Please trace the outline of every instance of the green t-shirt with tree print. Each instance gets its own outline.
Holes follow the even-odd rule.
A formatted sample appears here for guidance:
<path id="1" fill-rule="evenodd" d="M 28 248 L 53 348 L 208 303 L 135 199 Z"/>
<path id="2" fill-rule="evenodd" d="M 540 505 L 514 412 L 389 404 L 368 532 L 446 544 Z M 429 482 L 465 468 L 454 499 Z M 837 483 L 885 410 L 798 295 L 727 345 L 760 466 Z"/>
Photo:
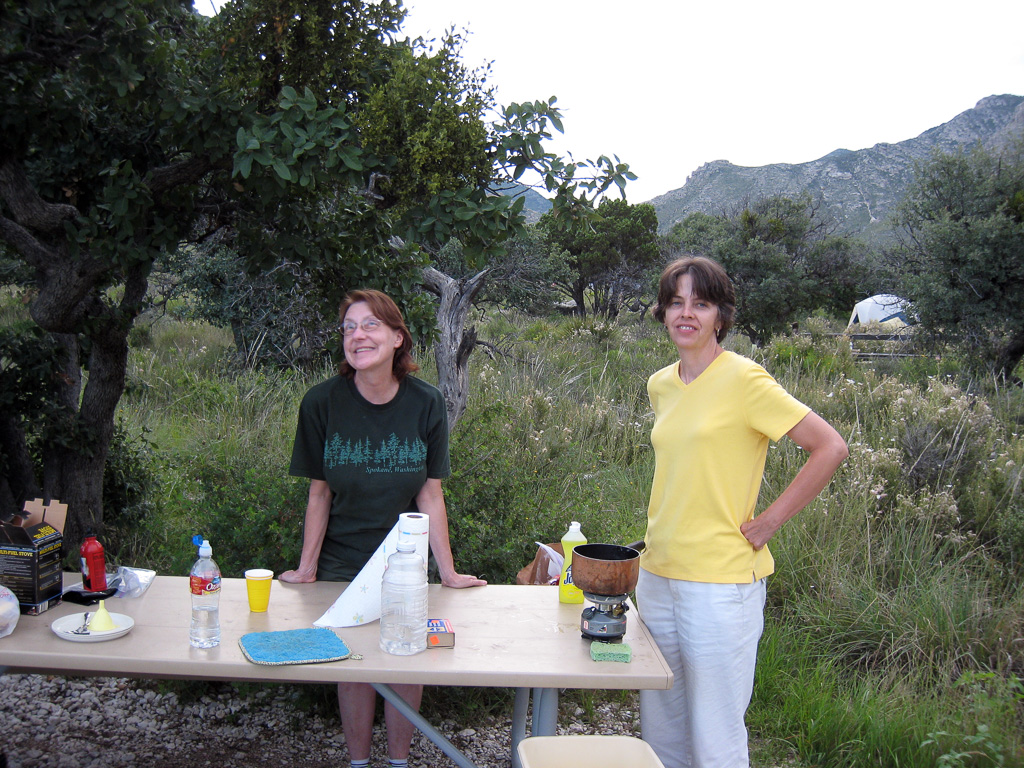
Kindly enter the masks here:
<path id="1" fill-rule="evenodd" d="M 301 403 L 289 474 L 327 482 L 333 494 L 329 520 L 318 563 L 318 580 L 352 580 L 405 511 L 416 511 L 415 498 L 428 478 L 444 479 L 450 475 L 447 418 L 443 396 L 433 385 L 409 376 L 404 378 L 394 399 L 383 405 L 372 404 L 360 395 L 352 379 L 337 376 L 310 389 Z"/>

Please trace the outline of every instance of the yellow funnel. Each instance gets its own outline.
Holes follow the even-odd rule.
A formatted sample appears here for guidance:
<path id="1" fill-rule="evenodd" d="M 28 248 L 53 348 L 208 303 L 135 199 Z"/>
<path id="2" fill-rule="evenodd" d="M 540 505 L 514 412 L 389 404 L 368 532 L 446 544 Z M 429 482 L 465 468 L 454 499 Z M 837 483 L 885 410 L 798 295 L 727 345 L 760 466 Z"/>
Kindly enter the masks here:
<path id="1" fill-rule="evenodd" d="M 93 631 L 109 631 L 117 628 L 113 621 L 111 616 L 105 607 L 105 600 L 100 600 L 98 609 L 89 623 L 89 629 Z"/>

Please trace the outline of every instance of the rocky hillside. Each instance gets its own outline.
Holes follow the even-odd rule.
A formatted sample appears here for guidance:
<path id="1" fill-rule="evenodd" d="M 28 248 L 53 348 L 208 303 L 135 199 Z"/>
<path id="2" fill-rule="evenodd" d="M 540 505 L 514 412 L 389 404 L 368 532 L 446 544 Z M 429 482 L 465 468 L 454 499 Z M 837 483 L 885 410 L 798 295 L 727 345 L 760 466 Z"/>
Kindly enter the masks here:
<path id="1" fill-rule="evenodd" d="M 660 231 L 665 232 L 692 212 L 700 211 L 713 214 L 734 210 L 743 201 L 775 194 L 796 196 L 806 191 L 824 204 L 841 223 L 841 229 L 873 239 L 884 237 L 887 230 L 885 218 L 901 198 L 912 175 L 915 161 L 926 160 L 935 149 L 947 152 L 979 142 L 988 147 L 998 149 L 1024 137 L 1024 96 L 1002 95 L 984 98 L 973 108 L 915 138 L 894 144 L 883 143 L 856 151 L 838 149 L 820 159 L 801 164 L 777 164 L 758 167 L 740 167 L 721 159 L 702 165 L 687 179 L 685 186 L 650 200 L 657 212 Z"/>
<path id="2" fill-rule="evenodd" d="M 514 184 L 503 187 L 499 187 L 497 191 L 503 195 L 515 198 L 521 196 L 525 197 L 524 208 L 524 218 L 529 223 L 536 223 L 545 212 L 550 209 L 552 205 L 551 201 L 533 189 L 520 184 Z"/>

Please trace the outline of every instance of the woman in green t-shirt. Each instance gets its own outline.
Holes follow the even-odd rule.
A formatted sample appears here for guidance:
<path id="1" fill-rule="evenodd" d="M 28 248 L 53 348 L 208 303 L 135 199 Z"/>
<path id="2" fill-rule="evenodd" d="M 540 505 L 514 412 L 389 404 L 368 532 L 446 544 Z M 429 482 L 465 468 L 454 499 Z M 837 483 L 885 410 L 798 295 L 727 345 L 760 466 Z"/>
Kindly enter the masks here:
<path id="1" fill-rule="evenodd" d="M 419 370 L 411 356 L 412 339 L 398 308 L 388 296 L 376 290 L 352 291 L 340 305 L 344 355 L 338 376 L 313 387 L 303 398 L 289 473 L 311 479 L 304 525 L 303 545 L 298 568 L 281 574 L 280 581 L 300 583 L 322 580 L 352 581 L 404 512 L 417 511 L 429 515 L 429 544 L 444 586 L 459 588 L 485 585 L 486 581 L 456 572 L 448 536 L 447 515 L 441 483 L 449 475 L 448 430 L 444 399 L 436 388 L 407 374 Z M 368 683 L 341 683 L 338 687 L 339 708 L 352 766 L 365 766 L 369 761 L 376 693 Z M 414 727 L 388 702 L 385 706 L 389 757 L 393 765 L 406 765 Z M 418 708 L 423 685 L 393 685 L 411 706 Z"/>

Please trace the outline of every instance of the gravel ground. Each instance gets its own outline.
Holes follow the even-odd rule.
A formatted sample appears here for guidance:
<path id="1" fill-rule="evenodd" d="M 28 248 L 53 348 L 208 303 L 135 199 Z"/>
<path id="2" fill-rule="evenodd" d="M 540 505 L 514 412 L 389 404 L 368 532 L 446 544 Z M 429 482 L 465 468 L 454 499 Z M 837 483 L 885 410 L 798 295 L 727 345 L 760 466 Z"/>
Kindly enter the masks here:
<path id="1" fill-rule="evenodd" d="M 212 693 L 188 702 L 158 683 L 120 678 L 69 678 L 57 676 L 8 674 L 0 678 L 0 754 L 6 753 L 8 768 L 133 768 L 137 766 L 168 768 L 256 768 L 301 765 L 305 768 L 341 768 L 348 764 L 348 755 L 337 714 L 330 717 L 303 711 L 294 686 L 265 686 L 242 693 L 227 685 L 210 687 Z M 481 768 L 510 768 L 510 718 L 494 717 L 468 728 L 449 720 L 434 725 Z M 639 716 L 635 694 L 617 702 L 596 704 L 590 713 L 563 696 L 559 733 L 609 733 L 639 735 Z M 415 733 L 410 768 L 447 768 L 455 764 L 419 732 Z M 387 765 L 383 726 L 375 727 L 372 766 Z"/>

